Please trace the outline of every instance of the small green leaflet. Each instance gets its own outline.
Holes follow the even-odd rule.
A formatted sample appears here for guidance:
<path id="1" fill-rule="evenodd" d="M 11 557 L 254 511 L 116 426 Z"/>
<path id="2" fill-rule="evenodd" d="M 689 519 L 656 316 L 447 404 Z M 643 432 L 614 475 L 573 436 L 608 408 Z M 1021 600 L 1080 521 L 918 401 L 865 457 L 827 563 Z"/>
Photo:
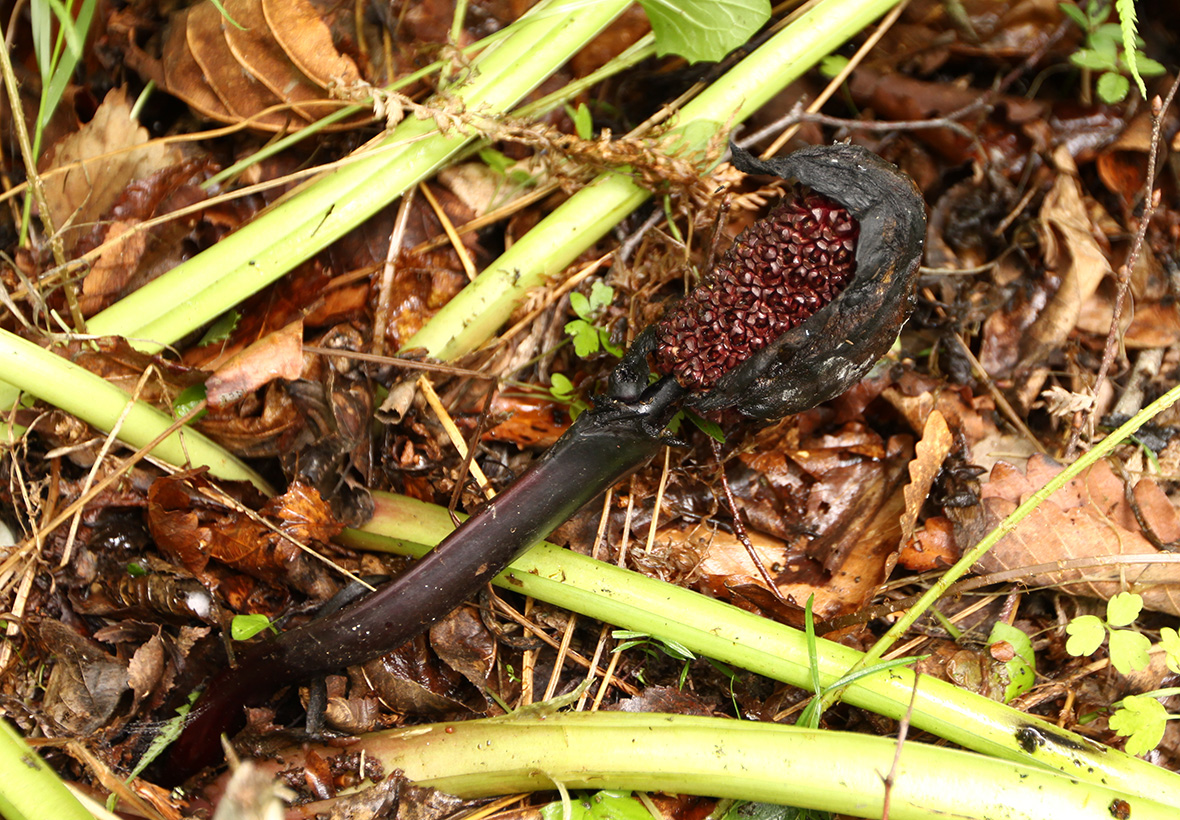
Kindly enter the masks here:
<path id="1" fill-rule="evenodd" d="M 632 797 L 630 792 L 620 791 L 602 791 L 589 795 L 571 795 L 568 820 L 652 820 L 651 814 L 638 799 Z M 563 820 L 566 816 L 566 808 L 560 800 L 541 808 L 541 820 Z"/>
<path id="2" fill-rule="evenodd" d="M 277 634 L 277 630 L 273 626 L 268 617 L 262 614 L 240 614 L 234 616 L 231 622 L 231 635 L 234 640 L 243 641 L 253 637 L 268 628 Z"/>
<path id="3" fill-rule="evenodd" d="M 173 402 L 173 412 L 174 418 L 181 418 L 193 410 L 198 404 L 206 399 L 206 386 L 202 383 L 192 385 L 184 389 Z M 204 416 L 206 411 L 202 411 L 194 421 Z"/>
<path id="4" fill-rule="evenodd" d="M 682 56 L 691 63 L 701 61 L 718 61 L 731 51 L 744 43 L 770 18 L 770 4 L 765 0 L 639 0 L 651 23 L 658 54 L 662 56 L 670 53 Z"/>
<path id="5" fill-rule="evenodd" d="M 994 625 L 988 639 L 988 647 L 1000 642 L 1005 642 L 1012 647 L 1014 654 L 1012 659 L 1003 664 L 1007 675 L 1007 683 L 1004 693 L 1004 703 L 1008 702 L 1031 690 L 1035 682 L 1035 656 L 1030 638 L 1021 630 L 1002 621 L 998 621 Z"/>
<path id="6" fill-rule="evenodd" d="M 198 343 L 198 348 L 228 339 L 240 320 L 241 314 L 232 309 L 222 315 L 211 325 Z"/>
<path id="7" fill-rule="evenodd" d="M 1162 739 L 1168 715 L 1163 705 L 1153 698 L 1145 695 L 1136 695 L 1125 698 L 1121 703 L 1121 707 L 1109 717 L 1109 725 L 1120 736 L 1129 737 L 1124 750 L 1129 754 L 1134 755 L 1144 754 L 1155 748 Z"/>

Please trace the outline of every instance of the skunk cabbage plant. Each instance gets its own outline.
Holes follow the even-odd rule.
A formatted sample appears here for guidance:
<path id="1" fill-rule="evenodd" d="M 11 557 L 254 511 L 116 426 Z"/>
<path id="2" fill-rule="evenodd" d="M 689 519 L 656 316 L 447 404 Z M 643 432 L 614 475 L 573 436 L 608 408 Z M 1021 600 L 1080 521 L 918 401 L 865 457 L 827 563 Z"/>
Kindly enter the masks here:
<path id="1" fill-rule="evenodd" d="M 611 374 L 608 389 L 527 472 L 454 531 L 426 557 L 375 592 L 327 616 L 248 647 L 235 667 L 223 669 L 207 686 L 169 757 L 168 776 L 178 780 L 219 759 L 221 733 L 236 731 L 244 722 L 244 706 L 260 704 L 280 686 L 379 657 L 421 632 L 479 590 L 518 555 L 541 540 L 588 501 L 648 461 L 669 440 L 664 428 L 681 407 L 707 412 L 731 409 L 766 421 L 810 408 L 847 390 L 889 349 L 912 308 L 925 228 L 924 202 L 914 183 L 898 169 L 859 146 L 839 145 L 807 149 L 764 163 L 735 147 L 733 162 L 742 171 L 791 179 L 797 186 L 764 219 L 743 232 L 701 284 L 639 337 Z"/>

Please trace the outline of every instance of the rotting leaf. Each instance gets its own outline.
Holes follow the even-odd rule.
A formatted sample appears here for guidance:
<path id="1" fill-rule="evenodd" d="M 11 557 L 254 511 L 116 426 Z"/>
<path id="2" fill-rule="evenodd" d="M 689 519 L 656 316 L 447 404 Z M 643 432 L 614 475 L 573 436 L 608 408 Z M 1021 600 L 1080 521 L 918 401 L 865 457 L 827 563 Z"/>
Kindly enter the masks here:
<path id="1" fill-rule="evenodd" d="M 209 405 L 216 407 L 230 403 L 276 379 L 294 380 L 300 377 L 303 367 L 303 321 L 296 321 L 262 338 L 224 363 L 205 383 Z"/>
<path id="2" fill-rule="evenodd" d="M 1128 588 L 1141 594 L 1148 609 L 1180 615 L 1180 599 L 1174 591 L 1180 580 L 1180 573 L 1174 564 L 1109 563 L 1109 558 L 1160 554 L 1142 533 L 1125 496 L 1124 485 L 1105 462 L 1098 463 L 1050 497 L 995 546 L 977 565 L 980 572 L 998 572 L 1041 564 L 1094 558 L 1093 566 L 1039 573 L 1020 579 L 1029 586 L 1056 586 L 1072 593 L 1106 599 Z M 1004 462 L 997 462 L 982 490 L 983 504 L 989 528 L 995 526 L 1062 468 L 1039 454 L 1030 458 L 1026 476 Z M 1180 537 L 1180 516 L 1152 477 L 1142 477 L 1134 488 L 1134 497 L 1158 536 L 1165 541 Z"/>
<path id="3" fill-rule="evenodd" d="M 39 634 L 49 655 L 57 660 L 49 674 L 42 705 L 45 714 L 71 733 L 82 736 L 93 734 L 108 724 L 128 687 L 128 671 L 126 665 L 104 651 L 94 642 L 83 637 L 59 621 L 46 618 L 39 625 Z"/>
<path id="4" fill-rule="evenodd" d="M 910 483 L 904 488 L 905 509 L 901 522 L 903 544 L 912 539 L 918 517 L 941 467 L 953 444 L 951 433 L 941 412 L 935 409 L 930 414 L 926 422 L 921 439 L 915 447 L 915 457 L 909 464 Z"/>
<path id="5" fill-rule="evenodd" d="M 178 163 L 182 159 L 176 148 L 149 141 L 149 133 L 131 115 L 131 107 L 125 87 L 108 92 L 89 123 L 54 146 L 41 170 L 42 174 L 79 161 L 80 166 L 47 178 L 44 186 L 54 225 L 62 234 L 66 249 L 71 249 L 120 198 L 128 184 Z"/>

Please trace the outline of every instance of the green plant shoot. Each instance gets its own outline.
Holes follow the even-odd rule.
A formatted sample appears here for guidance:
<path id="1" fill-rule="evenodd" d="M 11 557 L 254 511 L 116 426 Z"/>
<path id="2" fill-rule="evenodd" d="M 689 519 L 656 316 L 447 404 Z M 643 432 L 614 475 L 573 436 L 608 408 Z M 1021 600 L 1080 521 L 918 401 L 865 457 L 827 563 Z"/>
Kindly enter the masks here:
<path id="1" fill-rule="evenodd" d="M 1141 94 L 1146 97 L 1147 92 L 1142 76 L 1159 76 L 1165 72 L 1165 67 L 1142 52 L 1144 42 L 1137 34 L 1137 22 L 1133 0 L 1117 0 L 1116 4 L 1119 15 L 1119 23 L 1108 22 L 1113 8 L 1107 0 L 1088 0 L 1084 8 L 1070 3 L 1059 3 L 1062 12 L 1085 33 L 1085 44 L 1069 57 L 1071 62 L 1083 70 L 1083 102 L 1089 102 L 1089 76 L 1092 71 L 1099 74 L 1095 88 L 1101 101 L 1112 103 L 1125 99 L 1131 87 L 1126 74 L 1134 78 Z"/>
<path id="2" fill-rule="evenodd" d="M 233 639 L 239 641 L 247 640 L 269 628 L 273 633 L 278 634 L 278 630 L 273 625 L 268 617 L 262 614 L 240 614 L 234 616 L 231 623 L 231 634 Z"/>
<path id="3" fill-rule="evenodd" d="M 565 332 L 573 339 L 575 351 L 578 356 L 584 358 L 597 352 L 601 349 L 617 357 L 623 356 L 623 349 L 611 342 L 609 329 L 597 324 L 614 298 L 613 288 L 601 282 L 594 282 L 589 298 L 577 291 L 570 293 L 570 305 L 579 318 L 571 321 L 565 325 Z"/>
<path id="4" fill-rule="evenodd" d="M 1067 652 L 1076 657 L 1087 656 L 1097 651 L 1105 638 L 1109 637 L 1108 651 L 1111 663 L 1123 675 L 1146 667 L 1149 661 L 1148 654 L 1151 640 L 1137 631 L 1117 628 L 1133 623 L 1141 611 L 1143 602 L 1140 595 L 1124 592 L 1116 595 L 1108 601 L 1106 621 L 1091 615 L 1077 616 L 1065 628 L 1070 637 L 1066 645 Z"/>

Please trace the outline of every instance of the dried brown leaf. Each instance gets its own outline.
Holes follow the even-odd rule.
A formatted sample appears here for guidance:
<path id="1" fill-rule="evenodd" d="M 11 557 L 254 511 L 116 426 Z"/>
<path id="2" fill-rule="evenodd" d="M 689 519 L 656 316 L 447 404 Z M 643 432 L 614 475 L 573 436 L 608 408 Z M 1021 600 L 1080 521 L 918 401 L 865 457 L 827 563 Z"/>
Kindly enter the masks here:
<path id="1" fill-rule="evenodd" d="M 901 519 L 902 541 L 907 543 L 912 538 L 918 517 L 941 467 L 953 444 L 952 435 L 942 414 L 936 409 L 929 414 L 921 438 L 915 448 L 915 456 L 909 465 L 910 482 L 903 490 L 905 502 L 905 511 Z"/>
<path id="2" fill-rule="evenodd" d="M 260 339 L 224 363 L 206 382 L 207 400 L 212 407 L 224 406 L 277 379 L 293 381 L 299 378 L 303 367 L 303 321 L 296 321 Z"/>
<path id="3" fill-rule="evenodd" d="M 107 725 L 128 687 L 128 673 L 125 665 L 99 647 L 95 642 L 83 637 L 62 622 L 46 618 L 39 624 L 39 633 L 47 655 L 56 659 L 47 683 L 41 709 L 60 726 L 75 735 L 90 735 Z"/>
<path id="4" fill-rule="evenodd" d="M 1046 267 L 1058 273 L 1060 283 L 1056 292 L 1021 340 L 1021 362 L 1025 367 L 1043 363 L 1051 353 L 1058 349 L 1076 325 L 1083 305 L 1095 292 L 1103 278 L 1111 273 L 1110 263 L 1097 241 L 1080 182 L 1067 149 L 1061 148 L 1055 155 L 1059 170 L 1053 186 L 1042 205 L 1040 217 L 1044 230 Z"/>
<path id="5" fill-rule="evenodd" d="M 279 103 L 280 99 L 238 63 L 223 34 L 224 19 L 218 9 L 211 3 L 200 3 L 190 8 L 186 28 L 186 38 L 190 51 L 201 69 L 210 88 L 228 111 L 237 119 L 245 119 Z M 259 127 L 279 129 L 285 126 L 293 116 L 282 112 L 274 112 L 258 120 Z"/>
<path id="6" fill-rule="evenodd" d="M 322 90 L 294 66 L 273 37 L 268 36 L 267 25 L 259 0 L 224 0 L 223 5 L 230 16 L 240 24 L 241 28 L 231 25 L 224 26 L 222 33 L 237 62 L 271 91 L 277 97 L 292 103 L 294 110 L 306 119 L 313 119 L 312 112 L 297 103 L 313 103 L 319 101 L 322 107 Z M 320 116 L 328 111 L 314 112 Z"/>
<path id="7" fill-rule="evenodd" d="M 295 66 L 323 88 L 350 86 L 360 82 L 361 76 L 355 62 L 336 48 L 331 31 L 322 18 L 319 10 L 307 0 L 262 0 L 262 8 L 272 34 Z"/>
<path id="8" fill-rule="evenodd" d="M 55 227 L 60 230 L 70 223 L 63 236 L 67 251 L 115 204 L 128 184 L 179 162 L 181 158 L 175 149 L 150 140 L 149 134 L 131 115 L 131 106 L 125 88 L 109 91 L 91 121 L 55 145 L 42 171 L 48 171 L 77 162 L 82 164 L 62 174 L 51 176 L 45 181 L 45 191 Z M 101 155 L 125 149 L 113 156 Z"/>
<path id="9" fill-rule="evenodd" d="M 1029 586 L 1054 585 L 1074 594 L 1107 599 L 1124 589 L 1142 594 L 1147 608 L 1180 615 L 1180 593 L 1173 588 L 1180 583 L 1179 563 L 1136 564 L 1111 561 L 1119 556 L 1157 556 L 1161 554 L 1143 534 L 1126 497 L 1123 484 L 1106 463 L 1101 461 L 1046 500 L 1011 533 L 1003 538 L 977 565 L 979 572 L 998 572 L 1045 564 L 1078 561 L 1086 566 L 1037 573 L 1022 580 Z M 1060 466 L 1038 454 L 1030 458 L 1026 475 L 1004 462 L 997 462 L 981 494 L 989 529 L 999 524 L 1014 509 L 1061 470 Z M 1143 515 L 1162 540 L 1180 537 L 1180 516 L 1152 478 L 1144 476 L 1133 490 Z"/>

